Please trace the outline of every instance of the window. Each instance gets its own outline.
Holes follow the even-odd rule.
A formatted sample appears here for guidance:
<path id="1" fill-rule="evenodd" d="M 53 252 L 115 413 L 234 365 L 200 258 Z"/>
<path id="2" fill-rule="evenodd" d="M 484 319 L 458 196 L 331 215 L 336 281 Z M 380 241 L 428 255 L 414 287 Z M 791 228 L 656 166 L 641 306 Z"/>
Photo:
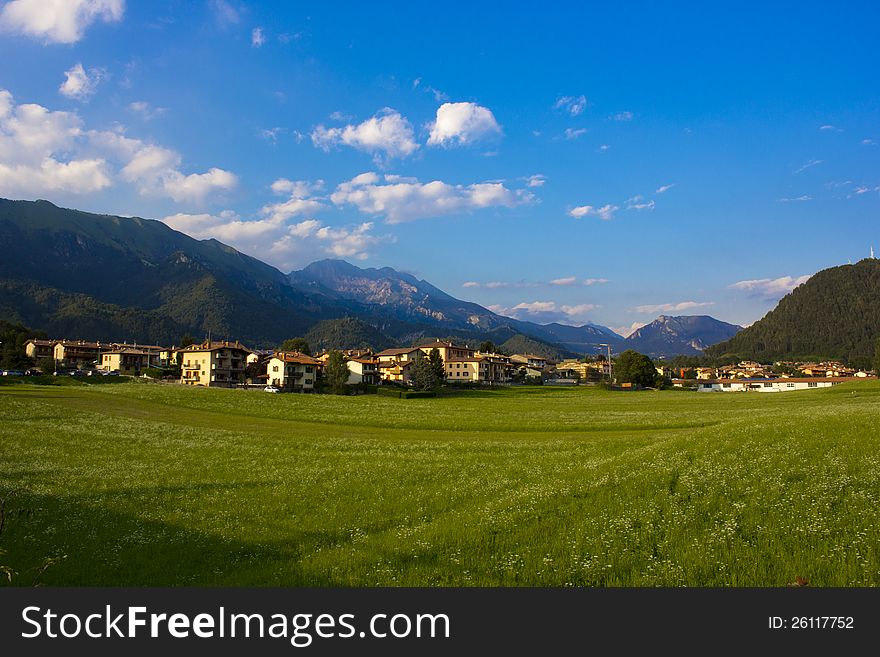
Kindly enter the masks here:
<path id="1" fill-rule="evenodd" d="M 731 386 L 731 384 L 729 383 L 726 383 L 722 384 L 722 387 L 726 388 L 730 388 Z"/>
<path id="2" fill-rule="evenodd" d="M 311 374 L 313 371 L 313 367 L 311 366 L 306 366 L 305 371 L 307 373 Z"/>
<path id="3" fill-rule="evenodd" d="M 808 382 L 808 387 L 812 388 L 816 388 L 818 387 L 818 383 L 816 382 Z"/>
<path id="4" fill-rule="evenodd" d="M 773 386 L 774 385 L 770 382 L 765 382 L 764 385 L 765 388 L 772 388 Z"/>
<path id="5" fill-rule="evenodd" d="M 312 379 L 305 379 L 304 382 L 305 385 L 309 385 L 312 384 Z"/>
<path id="6" fill-rule="evenodd" d="M 712 388 L 712 384 L 710 383 L 706 383 L 702 384 L 702 386 L 703 388 L 710 389 Z"/>
<path id="7" fill-rule="evenodd" d="M 786 387 L 789 388 L 794 388 L 795 386 L 795 384 L 790 382 L 788 383 L 786 383 Z"/>

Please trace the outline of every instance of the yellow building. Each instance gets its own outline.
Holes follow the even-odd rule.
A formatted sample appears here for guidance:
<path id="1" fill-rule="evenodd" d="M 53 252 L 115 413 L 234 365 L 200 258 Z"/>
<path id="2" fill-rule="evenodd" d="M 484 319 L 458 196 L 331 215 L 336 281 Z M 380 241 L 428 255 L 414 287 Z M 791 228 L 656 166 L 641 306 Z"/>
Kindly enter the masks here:
<path id="1" fill-rule="evenodd" d="M 138 376 L 147 368 L 159 366 L 159 354 L 142 349 L 131 347 L 124 347 L 101 353 L 99 369 L 106 371 L 117 371 L 123 374 Z"/>
<path id="2" fill-rule="evenodd" d="M 475 350 L 466 346 L 456 345 L 450 342 L 443 341 L 439 340 L 418 345 L 418 347 L 425 355 L 429 355 L 432 350 L 436 348 L 439 352 L 445 364 L 448 360 L 458 359 L 473 358 L 475 355 Z"/>
<path id="3" fill-rule="evenodd" d="M 207 342 L 178 349 L 181 359 L 181 383 L 188 385 L 197 385 L 215 387 L 232 387 L 245 383 L 246 358 L 251 351 L 238 342 L 218 341 Z"/>
<path id="4" fill-rule="evenodd" d="M 276 352 L 269 361 L 267 366 L 268 384 L 282 389 L 309 392 L 313 390 L 318 370 L 322 363 L 316 359 L 298 352 Z"/>
<path id="5" fill-rule="evenodd" d="M 54 347 L 58 340 L 42 339 L 30 339 L 25 342 L 25 352 L 27 356 L 36 360 L 54 357 Z"/>
<path id="6" fill-rule="evenodd" d="M 67 367 L 73 367 L 86 366 L 100 363 L 100 358 L 102 351 L 112 349 L 111 345 L 98 342 L 92 342 L 81 340 L 60 340 L 55 342 L 53 350 L 53 356 L 56 361 Z"/>

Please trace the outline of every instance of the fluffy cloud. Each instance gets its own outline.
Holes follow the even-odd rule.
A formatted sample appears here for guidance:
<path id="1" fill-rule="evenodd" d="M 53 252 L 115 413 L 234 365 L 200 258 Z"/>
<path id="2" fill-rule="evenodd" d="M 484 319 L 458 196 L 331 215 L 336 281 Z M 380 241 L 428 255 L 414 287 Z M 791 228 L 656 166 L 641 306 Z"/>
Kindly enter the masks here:
<path id="1" fill-rule="evenodd" d="M 634 321 L 631 325 L 627 326 L 615 327 L 611 327 L 614 332 L 624 337 L 628 337 L 637 330 L 647 324 Z"/>
<path id="2" fill-rule="evenodd" d="M 262 27 L 256 27 L 252 29 L 251 37 L 251 41 L 252 47 L 256 48 L 260 48 L 265 42 L 265 36 Z"/>
<path id="3" fill-rule="evenodd" d="M 607 204 L 598 208 L 588 205 L 574 207 L 567 213 L 574 218 L 581 218 L 585 216 L 598 216 L 601 220 L 606 221 L 613 219 L 614 212 L 618 210 L 619 207 L 611 204 Z"/>
<path id="4" fill-rule="evenodd" d="M 578 116 L 583 112 L 587 105 L 587 100 L 584 95 L 576 96 L 565 96 L 558 98 L 554 106 L 557 109 L 559 109 L 568 113 L 572 116 Z"/>
<path id="5" fill-rule="evenodd" d="M 468 185 L 453 185 L 440 181 L 422 183 L 415 179 L 389 175 L 382 179 L 374 172 L 358 175 L 350 181 L 339 184 L 330 198 L 337 206 L 351 204 L 363 213 L 384 216 L 387 222 L 392 224 L 492 207 L 512 207 L 531 201 L 533 195 L 523 190 L 511 190 L 501 182 L 487 182 Z"/>
<path id="6" fill-rule="evenodd" d="M 79 116 L 75 113 L 49 110 L 37 104 L 16 105 L 9 91 L 0 90 L 0 190 L 7 195 L 19 196 L 51 191 L 74 193 L 89 193 L 111 186 L 117 178 L 135 185 L 141 193 L 165 195 L 180 202 L 203 203 L 212 193 L 232 189 L 238 181 L 235 175 L 219 168 L 211 168 L 207 173 L 185 174 L 180 171 L 181 155 L 174 150 L 126 137 L 122 128 L 112 131 L 84 130 Z"/>
<path id="7" fill-rule="evenodd" d="M 185 175 L 177 171 L 168 172 L 163 179 L 162 184 L 164 190 L 174 201 L 185 202 L 203 203 L 209 195 L 219 192 L 233 190 L 237 185 L 238 180 L 236 175 L 228 171 L 214 167 L 202 174 L 193 174 Z"/>
<path id="8" fill-rule="evenodd" d="M 581 318 L 588 313 L 600 307 L 594 304 L 565 305 L 559 306 L 553 301 L 535 301 L 531 302 L 522 302 L 512 307 L 507 307 L 499 305 L 491 305 L 486 307 L 497 314 L 518 319 L 526 319 L 539 322 L 551 322 L 576 318 Z"/>
<path id="9" fill-rule="evenodd" d="M 670 189 L 675 186 L 675 183 L 672 183 L 668 184 L 662 185 L 655 190 L 655 193 L 659 194 L 663 194 L 664 193 Z"/>
<path id="10" fill-rule="evenodd" d="M 612 120 L 622 122 L 627 122 L 633 119 L 633 113 L 630 111 L 621 111 L 623 112 L 618 112 L 612 115 L 611 118 Z"/>
<path id="11" fill-rule="evenodd" d="M 274 206 L 266 206 L 261 212 L 261 218 L 244 219 L 230 210 L 216 214 L 176 214 L 164 218 L 163 222 L 198 239 L 216 238 L 246 253 L 253 255 L 286 271 L 314 260 L 316 253 L 344 258 L 365 259 L 378 244 L 392 240 L 391 235 L 380 236 L 373 233 L 374 225 L 370 222 L 347 226 L 331 227 L 314 218 L 291 219 L 306 213 L 306 205 L 291 213 L 278 211 Z M 298 199 L 306 203 L 312 199 Z"/>
<path id="12" fill-rule="evenodd" d="M 583 285 L 590 286 L 600 284 L 605 284 L 609 282 L 608 279 L 602 278 L 588 278 L 583 281 Z"/>
<path id="13" fill-rule="evenodd" d="M 682 311 L 697 308 L 710 306 L 714 305 L 714 302 L 706 302 L 684 301 L 685 302 L 644 305 L 637 306 L 631 309 L 633 312 L 640 313 L 671 312 Z"/>
<path id="14" fill-rule="evenodd" d="M 11 94 L 5 90 L 0 90 L 0 194 L 17 197 L 51 192 L 85 193 L 97 191 L 111 185 L 111 173 L 105 160 L 100 157 L 69 157 L 83 134 L 80 118 L 75 114 L 66 112 L 54 112 L 35 104 L 16 105 Z"/>
<path id="15" fill-rule="evenodd" d="M 0 11 L 0 31 L 21 34 L 42 39 L 48 43 L 75 43 L 81 39 L 86 28 L 96 21 L 111 22 L 119 21 L 123 17 L 125 6 L 124 0 L 10 0 Z"/>
<path id="16" fill-rule="evenodd" d="M 564 132 L 564 138 L 567 140 L 574 140 L 587 133 L 588 129 L 584 128 L 575 129 L 571 128 L 566 128 Z"/>
<path id="17" fill-rule="evenodd" d="M 385 159 L 407 157 L 420 147 L 415 141 L 412 127 L 408 120 L 395 110 L 386 107 L 371 118 L 357 125 L 347 125 L 343 127 L 328 128 L 322 125 L 317 125 L 311 134 L 312 143 L 317 147 L 327 151 L 336 146 L 345 145 L 373 154 L 375 161 L 380 164 Z"/>
<path id="18" fill-rule="evenodd" d="M 63 95 L 69 98 L 81 101 L 85 101 L 92 96 L 101 80 L 105 77 L 106 73 L 100 69 L 90 69 L 87 73 L 81 63 L 77 64 L 65 72 L 66 79 L 59 88 L 59 92 Z"/>
<path id="19" fill-rule="evenodd" d="M 795 288 L 808 280 L 810 278 L 809 274 L 797 277 L 785 276 L 774 279 L 765 278 L 761 279 L 743 280 L 730 285 L 729 288 L 735 290 L 744 291 L 752 295 L 769 299 L 774 299 L 779 298 L 790 292 Z"/>
<path id="20" fill-rule="evenodd" d="M 550 284 L 556 286 L 570 286 L 576 284 L 577 280 L 578 279 L 574 276 L 573 276 L 550 280 Z"/>
<path id="21" fill-rule="evenodd" d="M 542 174 L 537 174 L 530 176 L 525 179 L 527 186 L 531 188 L 541 187 L 545 184 L 546 180 L 546 176 Z"/>
<path id="22" fill-rule="evenodd" d="M 431 125 L 427 144 L 441 146 L 466 145 L 479 141 L 489 136 L 501 134 L 501 129 L 492 112 L 487 108 L 471 102 L 459 102 L 457 103 L 445 103 L 437 109 L 435 121 Z"/>

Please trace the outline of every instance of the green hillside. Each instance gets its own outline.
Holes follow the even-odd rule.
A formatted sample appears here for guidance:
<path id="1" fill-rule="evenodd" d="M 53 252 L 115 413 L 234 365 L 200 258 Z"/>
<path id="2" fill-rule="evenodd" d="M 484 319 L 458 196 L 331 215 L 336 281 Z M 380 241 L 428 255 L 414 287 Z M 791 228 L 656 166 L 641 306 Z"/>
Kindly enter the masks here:
<path id="1" fill-rule="evenodd" d="M 736 353 L 740 357 L 767 361 L 823 357 L 862 361 L 873 357 L 875 341 L 880 334 L 880 259 L 865 259 L 853 265 L 844 265 L 820 271 L 781 300 L 777 306 L 762 319 L 729 340 L 710 347 L 706 352 L 710 357 Z"/>

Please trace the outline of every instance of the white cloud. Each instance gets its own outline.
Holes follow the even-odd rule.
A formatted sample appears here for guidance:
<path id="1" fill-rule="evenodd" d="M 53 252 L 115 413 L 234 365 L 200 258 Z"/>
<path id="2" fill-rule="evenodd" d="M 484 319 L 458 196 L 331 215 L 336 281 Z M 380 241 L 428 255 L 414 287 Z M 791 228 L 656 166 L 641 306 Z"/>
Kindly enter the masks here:
<path id="1" fill-rule="evenodd" d="M 536 174 L 525 178 L 527 186 L 531 188 L 542 187 L 545 183 L 547 179 L 545 175 L 541 174 Z"/>
<path id="2" fill-rule="evenodd" d="M 573 276 L 550 280 L 550 284 L 556 286 L 567 286 L 574 285 L 577 281 L 577 277 Z"/>
<path id="3" fill-rule="evenodd" d="M 185 175 L 177 171 L 168 172 L 162 182 L 164 191 L 175 201 L 184 202 L 204 203 L 209 195 L 234 189 L 237 185 L 238 179 L 236 175 L 228 171 L 216 167 L 209 169 L 206 173 Z"/>
<path id="4" fill-rule="evenodd" d="M 614 332 L 624 337 L 628 337 L 637 330 L 647 324 L 639 322 L 634 322 L 628 326 L 615 327 L 611 327 Z"/>
<path id="5" fill-rule="evenodd" d="M 631 309 L 633 312 L 640 313 L 671 312 L 682 311 L 697 308 L 712 306 L 715 302 L 706 302 L 684 301 L 685 302 L 644 305 L 637 306 Z"/>
<path id="6" fill-rule="evenodd" d="M 81 39 L 86 28 L 96 21 L 115 22 L 122 19 L 125 7 L 125 0 L 12 0 L 5 4 L 0 12 L 0 31 L 9 33 L 20 34 L 42 39 L 47 43 L 75 43 Z"/>
<path id="7" fill-rule="evenodd" d="M 272 191 L 276 194 L 289 194 L 295 198 L 307 198 L 324 189 L 324 180 L 308 181 L 292 181 L 285 178 L 279 178 L 271 184 Z"/>
<path id="8" fill-rule="evenodd" d="M 134 101 L 128 105 L 128 110 L 141 116 L 144 120 L 148 121 L 166 114 L 166 108 L 160 107 L 154 107 L 145 101 Z"/>
<path id="9" fill-rule="evenodd" d="M 124 136 L 124 127 L 118 126 L 110 131 L 83 130 L 81 120 L 76 113 L 53 111 L 36 104 L 16 105 L 9 91 L 0 90 L 0 187 L 6 195 L 28 195 L 45 191 L 62 191 L 72 193 L 89 193 L 111 186 L 117 179 L 136 185 L 140 193 L 165 195 L 180 202 L 204 202 L 211 193 L 232 189 L 238 181 L 233 173 L 214 167 L 204 173 L 186 174 L 180 171 L 182 157 L 174 150 Z"/>
<path id="10" fill-rule="evenodd" d="M 388 159 L 407 157 L 420 147 L 415 141 L 412 127 L 408 120 L 392 108 L 385 108 L 369 119 L 357 125 L 347 125 L 343 127 L 328 128 L 322 125 L 317 125 L 311 134 L 312 143 L 317 147 L 327 151 L 341 144 L 373 154 L 377 163 L 381 162 L 383 157 Z"/>
<path id="11" fill-rule="evenodd" d="M 610 149 L 610 145 L 606 144 L 603 144 L 598 147 L 601 152 L 604 152 Z"/>
<path id="12" fill-rule="evenodd" d="M 863 145 L 877 145 L 877 143 L 874 139 L 867 138 L 863 139 L 859 142 Z"/>
<path id="13" fill-rule="evenodd" d="M 813 200 L 813 197 L 808 195 L 802 195 L 797 197 L 783 197 L 779 199 L 778 198 L 779 202 L 786 202 L 784 203 L 793 202 L 803 202 Z"/>
<path id="14" fill-rule="evenodd" d="M 600 307 L 599 305 L 593 304 L 579 304 L 577 305 L 563 305 L 560 310 L 568 316 L 573 317 L 582 316 Z"/>
<path id="15" fill-rule="evenodd" d="M 567 140 L 574 140 L 578 138 L 584 134 L 588 131 L 586 128 L 572 129 L 574 128 L 566 128 L 564 132 L 564 138 Z"/>
<path id="16" fill-rule="evenodd" d="M 672 183 L 668 184 L 662 185 L 655 190 L 655 193 L 659 194 L 663 194 L 664 193 L 675 186 L 675 183 Z"/>
<path id="17" fill-rule="evenodd" d="M 97 86 L 107 74 L 101 69 L 91 68 L 87 73 L 81 63 L 78 63 L 65 72 L 66 80 L 59 86 L 59 93 L 69 98 L 81 101 L 86 101 L 93 95 L 96 90 Z"/>
<path id="18" fill-rule="evenodd" d="M 602 278 L 588 278 L 583 281 L 583 285 L 590 286 L 600 284 L 605 284 L 609 282 L 608 279 Z"/>
<path id="19" fill-rule="evenodd" d="M 634 115 L 631 111 L 621 111 L 623 112 L 618 112 L 611 116 L 611 120 L 622 122 L 626 122 L 631 121 Z"/>
<path id="20" fill-rule="evenodd" d="M 0 195 L 17 197 L 41 194 L 47 192 L 87 193 L 97 191 L 110 186 L 112 173 L 103 157 L 78 157 L 73 154 L 83 134 L 80 118 L 75 114 L 67 112 L 54 112 L 35 104 L 16 104 L 10 92 L 0 89 Z"/>
<path id="21" fill-rule="evenodd" d="M 487 306 L 488 309 L 497 314 L 518 319 L 526 319 L 539 322 L 551 322 L 581 317 L 601 306 L 592 304 L 563 305 L 559 307 L 555 301 L 534 301 L 532 302 L 522 302 L 512 307 L 497 305 Z"/>
<path id="22" fill-rule="evenodd" d="M 743 280 L 730 285 L 730 289 L 748 292 L 753 295 L 771 299 L 779 298 L 790 292 L 795 288 L 808 280 L 810 278 L 809 274 L 797 277 L 785 276 L 774 279 L 767 278 L 761 279 Z"/>
<path id="23" fill-rule="evenodd" d="M 487 108 L 471 102 L 458 102 L 456 103 L 445 103 L 437 109 L 435 121 L 429 125 L 430 132 L 427 144 L 432 145 L 442 146 L 465 145 L 470 144 L 488 137 L 501 134 L 501 128 L 491 111 Z"/>
<path id="24" fill-rule="evenodd" d="M 655 200 L 651 200 L 646 202 L 640 202 L 634 201 L 629 203 L 626 207 L 627 210 L 633 209 L 634 210 L 648 210 L 653 211 L 655 208 Z"/>
<path id="25" fill-rule="evenodd" d="M 819 128 L 820 131 L 827 131 L 840 132 L 844 131 L 842 129 L 830 124 L 824 124 L 826 125 L 821 125 Z"/>
<path id="26" fill-rule="evenodd" d="M 578 96 L 565 96 L 558 98 L 554 106 L 557 109 L 559 109 L 568 113 L 572 116 L 578 116 L 583 112 L 587 105 L 587 98 L 583 95 Z"/>
<path id="27" fill-rule="evenodd" d="M 574 207 L 567 213 L 574 218 L 581 218 L 585 216 L 598 216 L 601 220 L 606 221 L 613 219 L 614 212 L 618 210 L 619 207 L 611 204 L 607 204 L 598 208 L 588 205 Z"/>
<path id="28" fill-rule="evenodd" d="M 348 226 L 333 227 L 324 225 L 318 219 L 308 218 L 293 222 L 287 221 L 302 212 L 287 214 L 265 208 L 261 212 L 263 218 L 247 220 L 228 210 L 217 214 L 177 214 L 165 217 L 162 221 L 171 227 L 186 233 L 198 239 L 216 238 L 246 253 L 253 255 L 286 271 L 312 261 L 320 254 L 344 258 L 365 259 L 377 245 L 393 240 L 391 236 L 380 236 L 373 234 L 373 224 L 369 222 Z"/>
<path id="29" fill-rule="evenodd" d="M 794 174 L 797 174 L 823 163 L 823 160 L 817 159 L 812 159 L 794 171 Z"/>
<path id="30" fill-rule="evenodd" d="M 531 194 L 523 190 L 512 190 L 506 187 L 503 182 L 488 182 L 465 185 L 453 185 L 438 180 L 422 183 L 415 179 L 386 176 L 383 183 L 378 174 L 370 172 L 357 176 L 350 181 L 339 184 L 331 196 L 332 202 L 338 206 L 350 204 L 367 214 L 385 216 L 387 222 L 392 224 L 492 207 L 512 207 L 530 202 L 533 198 Z"/>
<path id="31" fill-rule="evenodd" d="M 265 42 L 265 36 L 262 27 L 256 27 L 252 29 L 251 38 L 251 43 L 252 47 L 256 48 L 260 48 Z"/>

